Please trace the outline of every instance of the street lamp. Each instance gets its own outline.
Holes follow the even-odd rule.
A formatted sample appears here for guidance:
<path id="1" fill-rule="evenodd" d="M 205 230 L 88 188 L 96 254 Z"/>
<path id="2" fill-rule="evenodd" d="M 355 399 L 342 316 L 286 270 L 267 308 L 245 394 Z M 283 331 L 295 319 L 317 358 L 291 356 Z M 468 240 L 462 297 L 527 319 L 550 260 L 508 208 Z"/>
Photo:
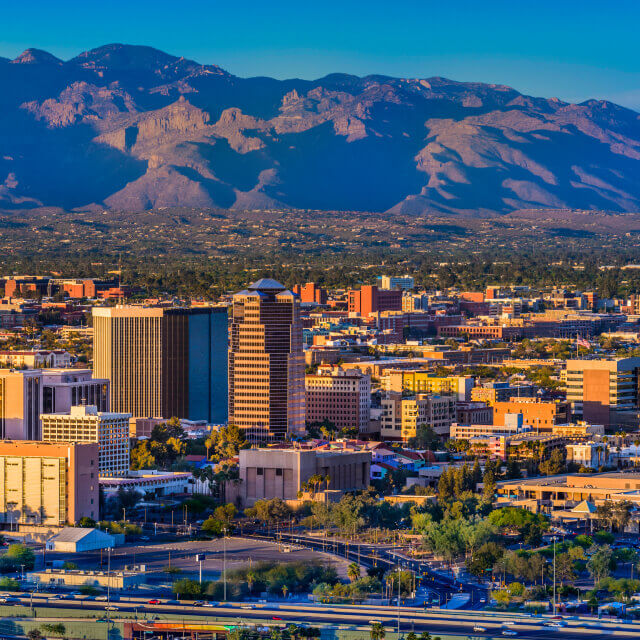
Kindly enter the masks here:
<path id="1" fill-rule="evenodd" d="M 226 536 L 227 530 L 225 526 L 223 529 L 223 601 L 226 602 L 227 598 L 226 570 Z"/>
<path id="2" fill-rule="evenodd" d="M 552 541 L 553 539 L 553 615 L 556 616 L 556 546 L 557 536 L 553 536 Z"/>

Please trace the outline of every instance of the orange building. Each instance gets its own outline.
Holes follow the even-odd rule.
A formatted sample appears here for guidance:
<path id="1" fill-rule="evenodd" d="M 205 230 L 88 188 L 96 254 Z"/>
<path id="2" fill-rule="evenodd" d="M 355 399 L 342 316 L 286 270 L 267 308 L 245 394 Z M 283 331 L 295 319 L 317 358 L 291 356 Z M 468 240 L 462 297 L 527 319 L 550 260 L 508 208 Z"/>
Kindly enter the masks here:
<path id="1" fill-rule="evenodd" d="M 301 303 L 315 303 L 321 305 L 325 305 L 327 302 L 327 293 L 326 289 L 319 287 L 316 283 L 310 282 L 303 285 L 299 285 L 297 284 L 293 286 L 293 293 L 299 296 Z"/>
<path id="2" fill-rule="evenodd" d="M 402 290 L 388 290 L 380 289 L 374 285 L 362 285 L 361 289 L 348 291 L 348 309 L 350 313 L 357 313 L 363 316 L 367 316 L 374 312 L 391 311 L 402 311 Z"/>
<path id="3" fill-rule="evenodd" d="M 535 398 L 512 398 L 508 401 L 496 402 L 493 406 L 493 420 L 495 425 L 505 425 L 505 414 L 523 414 L 523 424 L 531 426 L 535 429 L 551 431 L 552 427 L 557 424 L 566 424 L 570 422 L 571 417 L 570 404 L 565 401 L 542 401 Z"/>
<path id="4" fill-rule="evenodd" d="M 76 524 L 84 516 L 97 520 L 99 516 L 99 504 L 98 443 L 75 443 L 67 442 L 53 443 L 37 441 L 6 441 L 0 441 L 0 477 L 4 478 L 0 486 L 0 521 L 9 524 L 52 525 Z"/>

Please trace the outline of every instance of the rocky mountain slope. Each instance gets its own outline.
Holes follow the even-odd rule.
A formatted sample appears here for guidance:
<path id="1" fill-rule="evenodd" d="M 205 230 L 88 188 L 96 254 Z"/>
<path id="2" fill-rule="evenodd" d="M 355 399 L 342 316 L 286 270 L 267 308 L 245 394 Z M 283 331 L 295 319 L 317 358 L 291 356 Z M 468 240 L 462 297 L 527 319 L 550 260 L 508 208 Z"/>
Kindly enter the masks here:
<path id="1" fill-rule="evenodd" d="M 519 209 L 552 208 L 640 211 L 640 114 L 605 101 L 592 100 L 581 104 L 525 96 L 506 86 L 456 82 L 441 78 L 413 79 L 335 74 L 313 81 L 236 77 L 215 66 L 200 64 L 146 47 L 111 44 L 82 54 L 66 62 L 38 49 L 27 50 L 14 60 L 0 59 L 0 208 L 11 209 L 48 205 L 71 209 L 95 205 L 124 211 L 177 206 L 250 209 L 278 207 L 411 213 L 503 213 Z"/>

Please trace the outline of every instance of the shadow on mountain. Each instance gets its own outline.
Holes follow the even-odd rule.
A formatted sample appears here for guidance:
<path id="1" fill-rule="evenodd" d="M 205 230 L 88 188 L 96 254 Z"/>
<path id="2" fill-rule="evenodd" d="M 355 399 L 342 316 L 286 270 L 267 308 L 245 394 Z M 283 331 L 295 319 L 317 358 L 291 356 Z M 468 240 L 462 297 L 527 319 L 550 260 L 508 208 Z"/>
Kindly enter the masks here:
<path id="1" fill-rule="evenodd" d="M 264 189 L 268 195 L 290 206 L 300 208 L 337 209 L 367 211 L 381 211 L 387 209 L 404 197 L 405 192 L 418 191 L 424 182 L 424 175 L 417 171 L 411 152 L 414 143 L 409 140 L 376 137 L 372 136 L 349 143 L 343 136 L 336 136 L 331 123 L 326 123 L 303 133 L 283 135 L 270 151 L 270 155 L 277 164 L 279 184 Z"/>
<path id="2" fill-rule="evenodd" d="M 194 143 L 200 157 L 208 163 L 212 171 L 218 179 L 241 191 L 248 191 L 257 185 L 260 172 L 270 167 L 270 163 L 262 151 L 254 151 L 242 154 L 233 150 L 226 139 L 220 138 L 215 140 L 215 144 L 211 145 L 203 143 Z"/>

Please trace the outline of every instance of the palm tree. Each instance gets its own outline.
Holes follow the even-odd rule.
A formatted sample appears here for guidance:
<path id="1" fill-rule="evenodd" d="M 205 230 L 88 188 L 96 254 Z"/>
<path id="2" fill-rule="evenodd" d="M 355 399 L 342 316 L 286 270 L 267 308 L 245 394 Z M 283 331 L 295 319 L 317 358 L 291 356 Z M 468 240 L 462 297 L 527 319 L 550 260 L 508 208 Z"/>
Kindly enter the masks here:
<path id="1" fill-rule="evenodd" d="M 351 582 L 354 582 L 360 578 L 361 574 L 360 567 L 356 562 L 352 562 L 348 567 L 347 571 L 347 575 Z"/>
<path id="2" fill-rule="evenodd" d="M 249 571 L 246 575 L 246 580 L 249 591 L 251 594 L 255 581 L 255 574 L 253 571 Z"/>
<path id="3" fill-rule="evenodd" d="M 288 586 L 286 584 L 282 586 L 282 590 L 283 596 L 286 600 L 287 594 L 287 593 L 289 590 Z"/>
<path id="4" fill-rule="evenodd" d="M 382 640 L 386 637 L 386 632 L 383 625 L 378 622 L 374 622 L 376 623 L 371 624 L 370 633 L 371 640 Z"/>
<path id="5" fill-rule="evenodd" d="M 297 625 L 293 624 L 289 624 L 286 629 L 288 634 L 291 639 L 292 640 L 297 640 L 298 633 L 298 629 Z"/>

